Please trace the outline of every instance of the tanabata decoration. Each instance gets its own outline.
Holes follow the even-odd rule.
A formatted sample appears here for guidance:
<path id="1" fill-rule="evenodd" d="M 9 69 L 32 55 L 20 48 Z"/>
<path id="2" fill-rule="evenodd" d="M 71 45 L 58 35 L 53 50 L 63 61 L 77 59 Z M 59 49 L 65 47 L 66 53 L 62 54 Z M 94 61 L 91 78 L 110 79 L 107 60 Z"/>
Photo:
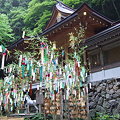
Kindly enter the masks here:
<path id="1" fill-rule="evenodd" d="M 0 45 L 0 51 L 2 54 L 2 58 L 1 69 L 4 69 L 5 59 L 6 54 L 7 55 L 8 50 L 2 45 Z"/>
<path id="2" fill-rule="evenodd" d="M 44 87 L 46 89 L 45 98 L 45 112 L 48 113 L 52 113 L 60 115 L 60 109 L 61 101 L 60 103 L 61 97 L 61 91 L 64 90 L 64 95 L 63 99 L 69 101 L 71 108 L 70 109 L 71 113 L 70 111 L 71 118 L 75 117 L 81 113 L 79 110 L 79 101 L 82 105 L 80 99 L 86 97 L 87 92 L 86 71 L 85 67 L 79 64 L 82 62 L 78 60 L 76 54 L 74 60 L 72 63 L 64 64 L 66 65 L 60 64 L 62 65 L 58 64 L 59 55 L 56 58 L 54 48 L 50 51 L 47 44 L 42 42 L 40 45 L 40 49 L 41 55 L 40 60 L 36 60 L 32 57 L 33 58 L 26 56 L 28 55 L 20 55 L 19 58 L 19 62 L 17 66 L 17 64 L 13 64 L 5 68 L 8 75 L 8 76 L 4 78 L 4 89 L 1 93 L 0 96 L 2 96 L 0 99 L 0 104 L 4 103 L 4 105 L 7 110 L 9 102 L 7 101 L 10 101 L 11 107 L 10 109 L 12 112 L 13 108 L 13 103 L 15 103 L 16 107 L 20 107 L 24 100 L 23 99 L 23 89 L 27 89 L 30 93 L 32 96 L 32 82 L 38 82 L 39 80 L 39 84 L 40 88 Z M 62 54 L 63 57 L 65 53 L 63 49 Z M 54 104 L 50 105 L 53 100 Z M 72 103 L 76 101 L 75 105 Z M 71 99 L 71 95 L 72 97 L 74 99 Z M 13 89 L 11 92 L 11 88 Z M 85 114 L 83 115 L 86 115 L 86 111 Z M 87 109 L 87 108 L 88 107 L 84 108 Z M 48 54 L 49 51 L 49 56 Z"/>

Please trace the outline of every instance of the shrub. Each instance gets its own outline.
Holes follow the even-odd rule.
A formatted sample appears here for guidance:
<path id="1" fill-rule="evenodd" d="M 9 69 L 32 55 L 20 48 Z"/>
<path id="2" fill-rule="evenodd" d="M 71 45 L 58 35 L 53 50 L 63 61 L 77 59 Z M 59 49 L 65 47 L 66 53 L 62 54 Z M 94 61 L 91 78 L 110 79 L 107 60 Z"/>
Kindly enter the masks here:
<path id="1" fill-rule="evenodd" d="M 45 119 L 44 114 L 38 114 L 40 113 L 34 115 L 31 117 L 23 119 L 25 120 L 53 120 L 52 115 L 47 115 L 46 118 L 47 119 Z"/>
<path id="2" fill-rule="evenodd" d="M 115 115 L 111 115 L 97 112 L 94 118 L 91 119 L 94 120 L 119 120 L 120 119 L 120 115 L 119 114 Z"/>

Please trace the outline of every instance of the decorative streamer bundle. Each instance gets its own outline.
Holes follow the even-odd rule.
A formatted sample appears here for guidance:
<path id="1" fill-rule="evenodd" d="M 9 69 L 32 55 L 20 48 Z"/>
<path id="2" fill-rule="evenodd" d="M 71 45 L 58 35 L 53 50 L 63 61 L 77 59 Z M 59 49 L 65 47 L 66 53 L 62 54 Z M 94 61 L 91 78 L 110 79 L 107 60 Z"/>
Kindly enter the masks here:
<path id="1" fill-rule="evenodd" d="M 39 79 L 39 85 L 42 89 L 43 85 L 46 90 L 45 97 L 46 101 L 54 101 L 55 104 L 52 105 L 52 109 L 55 108 L 56 112 L 54 110 L 54 114 L 60 114 L 59 108 L 60 109 L 59 103 L 60 105 L 60 94 L 63 89 L 64 91 L 64 97 L 63 98 L 68 101 L 70 101 L 71 94 L 72 96 L 73 94 L 73 98 L 77 98 L 79 100 L 74 99 L 73 101 L 77 101 L 76 106 L 80 103 L 77 102 L 80 101 L 87 93 L 86 72 L 85 67 L 80 65 L 80 61 L 78 61 L 76 57 L 72 63 L 69 63 L 65 65 L 61 64 L 62 65 L 58 64 L 58 62 L 59 56 L 56 57 L 54 52 L 55 52 L 53 48 L 50 52 L 50 50 L 48 50 L 48 46 L 47 44 L 42 42 L 40 46 L 41 55 L 40 60 L 36 60 L 33 58 L 28 58 L 30 57 L 24 55 L 20 55 L 19 60 L 19 64 L 11 65 L 5 68 L 8 75 L 4 80 L 4 89 L 1 93 L 0 96 L 2 96 L 0 100 L 0 104 L 4 103 L 5 108 L 8 109 L 9 103 L 11 106 L 10 110 L 12 111 L 14 105 L 18 107 L 20 107 L 20 103 L 24 102 L 23 101 L 23 89 L 27 89 L 30 93 L 31 96 L 32 94 L 32 82 L 38 82 Z M 72 113 L 74 113 L 75 108 L 71 111 L 71 117 L 76 117 Z M 49 112 L 47 109 L 46 113 L 52 113 L 51 111 L 51 107 L 50 105 L 49 110 Z M 77 107 L 78 112 L 75 112 L 75 113 L 77 117 L 77 113 L 80 113 L 78 109 L 80 107 Z M 63 58 L 65 53 L 63 50 L 62 52 L 62 56 Z M 57 108 L 54 107 L 56 104 Z M 57 101 L 58 97 L 59 99 L 57 103 Z M 3 65 L 2 68 L 4 68 Z M 71 101 L 70 104 L 72 104 Z M 47 99 L 50 98 L 49 100 Z"/>
<path id="2" fill-rule="evenodd" d="M 6 54 L 7 55 L 8 50 L 2 45 L 0 45 L 0 51 L 2 54 L 2 58 L 1 69 L 4 69 L 5 59 Z"/>

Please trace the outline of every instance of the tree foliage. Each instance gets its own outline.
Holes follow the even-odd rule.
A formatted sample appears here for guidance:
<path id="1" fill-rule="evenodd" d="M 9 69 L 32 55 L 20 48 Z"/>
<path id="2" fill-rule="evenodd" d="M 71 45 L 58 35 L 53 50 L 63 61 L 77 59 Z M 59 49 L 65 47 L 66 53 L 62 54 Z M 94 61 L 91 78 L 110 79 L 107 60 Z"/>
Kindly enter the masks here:
<path id="1" fill-rule="evenodd" d="M 0 0 L 0 13 L 2 14 L 6 14 L 6 17 L 7 15 L 10 22 L 10 25 L 13 31 L 14 36 L 16 40 L 20 38 L 21 38 L 23 29 L 29 33 L 26 35 L 35 35 L 40 33 L 45 28 L 46 24 L 49 20 L 51 16 L 53 7 L 56 2 L 55 0 Z M 87 3 L 94 9 L 105 16 L 113 20 L 119 20 L 120 18 L 120 7 L 119 0 L 59 0 L 62 2 L 72 8 L 76 9 L 80 7 L 82 3 L 86 2 Z"/>
<path id="2" fill-rule="evenodd" d="M 118 4 L 119 2 L 119 0 L 92 0 L 91 3 L 92 1 L 92 6 L 95 10 L 99 12 L 105 16 L 113 20 L 119 20 L 120 18 L 120 11 L 119 7 L 120 9 L 120 4 Z"/>
<path id="3" fill-rule="evenodd" d="M 10 28 L 8 17 L 4 14 L 0 14 L 0 44 L 7 45 L 12 42 L 13 38 L 13 34 L 11 33 L 12 31 L 11 26 Z"/>
<path id="4" fill-rule="evenodd" d="M 77 8 L 83 3 L 88 3 L 91 7 L 105 16 L 113 20 L 117 20 L 120 19 L 120 11 L 119 7 L 120 9 L 120 4 L 118 4 L 119 2 L 119 0 L 61 0 L 62 2 L 73 8 Z"/>
<path id="5" fill-rule="evenodd" d="M 26 25 L 26 29 L 27 27 L 28 29 L 33 31 L 35 35 L 36 34 L 40 32 L 40 30 L 41 30 L 45 27 L 46 23 L 49 19 L 51 15 L 52 8 L 55 2 L 54 1 L 46 0 L 42 1 L 44 0 L 32 0 L 29 4 L 29 5 L 26 16 L 25 15 L 25 20 L 24 20 Z"/>
<path id="6" fill-rule="evenodd" d="M 29 4 L 28 11 L 27 9 L 27 14 L 25 16 L 25 26 L 28 30 L 29 33 L 36 34 L 40 33 L 41 30 L 43 30 L 46 24 L 50 17 L 52 12 L 52 8 L 55 3 L 55 1 L 53 0 L 54 1 L 48 0 L 31 0 L 31 2 Z M 118 0 L 61 0 L 61 2 L 62 2 L 70 7 L 75 8 L 73 9 L 77 9 L 81 4 L 85 2 L 87 3 L 93 8 L 97 11 L 109 18 L 113 20 L 115 20 L 119 19 L 120 10 L 118 9 L 120 6 L 118 5 L 117 4 Z M 110 13 L 109 14 L 109 9 L 112 9 L 112 12 Z M 108 7 L 110 6 L 111 8 Z"/>
<path id="7" fill-rule="evenodd" d="M 86 2 L 86 0 L 62 0 L 63 3 L 73 8 L 77 8 L 80 7 L 81 3 Z"/>
<path id="8" fill-rule="evenodd" d="M 22 7 L 18 7 L 20 8 L 14 8 L 9 15 L 9 18 L 11 22 L 10 23 L 11 27 L 12 26 L 13 31 L 15 35 L 15 38 L 18 39 L 22 36 L 22 32 L 25 25 L 24 22 L 24 17 L 25 11 L 24 13 L 25 9 Z"/>
<path id="9" fill-rule="evenodd" d="M 24 26 L 23 15 L 24 17 L 25 10 L 27 9 L 28 3 L 31 1 L 29 0 L 0 0 L 0 13 L 3 14 L 3 13 L 6 14 L 6 17 L 7 15 L 10 23 L 11 29 L 12 27 L 12 33 L 15 35 L 11 38 L 15 38 L 15 40 L 19 39 L 21 36 L 23 30 L 22 30 Z M 4 43 L 6 43 L 6 41 L 1 42 Z"/>

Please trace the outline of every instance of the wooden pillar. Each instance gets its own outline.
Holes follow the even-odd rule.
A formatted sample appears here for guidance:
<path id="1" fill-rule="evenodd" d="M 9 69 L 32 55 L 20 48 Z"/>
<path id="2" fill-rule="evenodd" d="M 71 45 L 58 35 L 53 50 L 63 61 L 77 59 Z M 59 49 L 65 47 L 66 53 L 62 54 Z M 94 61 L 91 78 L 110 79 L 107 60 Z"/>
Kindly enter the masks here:
<path id="1" fill-rule="evenodd" d="M 29 108 L 29 104 L 27 104 L 27 114 L 31 113 L 30 112 Z"/>
<path id="2" fill-rule="evenodd" d="M 101 45 L 100 48 L 100 58 L 101 66 L 104 67 L 104 63 L 103 52 Z"/>
<path id="3" fill-rule="evenodd" d="M 87 110 L 87 120 L 90 120 L 89 109 L 89 96 L 88 98 L 89 94 L 89 90 L 86 94 L 86 98 Z M 88 81 L 87 88 L 88 89 L 89 82 Z"/>
<path id="4" fill-rule="evenodd" d="M 68 45 L 66 45 L 65 48 L 65 61 L 69 60 L 68 59 Z M 66 44 L 67 44 L 67 43 L 66 42 Z"/>
<path id="5" fill-rule="evenodd" d="M 39 113 L 41 113 L 42 112 L 41 108 L 41 104 L 39 104 Z"/>
<path id="6" fill-rule="evenodd" d="M 69 108 L 71 108 L 69 107 L 69 99 L 67 100 L 67 88 L 65 88 L 65 105 L 66 105 L 66 112 L 67 112 L 67 116 L 66 116 L 67 120 L 70 120 L 70 109 Z M 66 114 L 65 115 L 66 115 Z"/>
<path id="7" fill-rule="evenodd" d="M 60 120 L 63 120 L 63 97 L 62 88 L 60 91 Z"/>
<path id="8" fill-rule="evenodd" d="M 37 89 L 36 96 L 36 104 L 40 105 L 39 106 L 39 113 L 42 113 L 42 109 L 41 105 L 43 104 L 44 100 L 43 95 L 41 87 L 38 91 Z"/>
<path id="9" fill-rule="evenodd" d="M 85 67 L 87 67 L 87 54 L 85 49 L 84 51 L 83 58 Z"/>
<path id="10" fill-rule="evenodd" d="M 86 101 L 87 113 L 87 120 L 90 120 L 89 111 L 89 96 L 88 98 L 89 94 L 89 91 L 87 91 L 85 101 Z M 84 53 L 84 57 L 83 55 L 84 60 L 84 64 L 86 69 L 88 69 L 88 61 L 87 56 L 88 58 L 87 53 L 87 51 L 85 49 Z M 87 81 L 87 88 L 88 90 L 89 81 L 88 79 Z M 89 72 L 88 70 L 87 74 Z M 89 78 L 85 78 L 87 79 Z"/>
<path id="11" fill-rule="evenodd" d="M 55 114 L 53 114 L 53 120 L 57 120 L 57 115 Z M 54 99 L 55 101 L 53 102 L 56 102 L 56 94 L 57 94 L 55 90 L 54 92 Z"/>

